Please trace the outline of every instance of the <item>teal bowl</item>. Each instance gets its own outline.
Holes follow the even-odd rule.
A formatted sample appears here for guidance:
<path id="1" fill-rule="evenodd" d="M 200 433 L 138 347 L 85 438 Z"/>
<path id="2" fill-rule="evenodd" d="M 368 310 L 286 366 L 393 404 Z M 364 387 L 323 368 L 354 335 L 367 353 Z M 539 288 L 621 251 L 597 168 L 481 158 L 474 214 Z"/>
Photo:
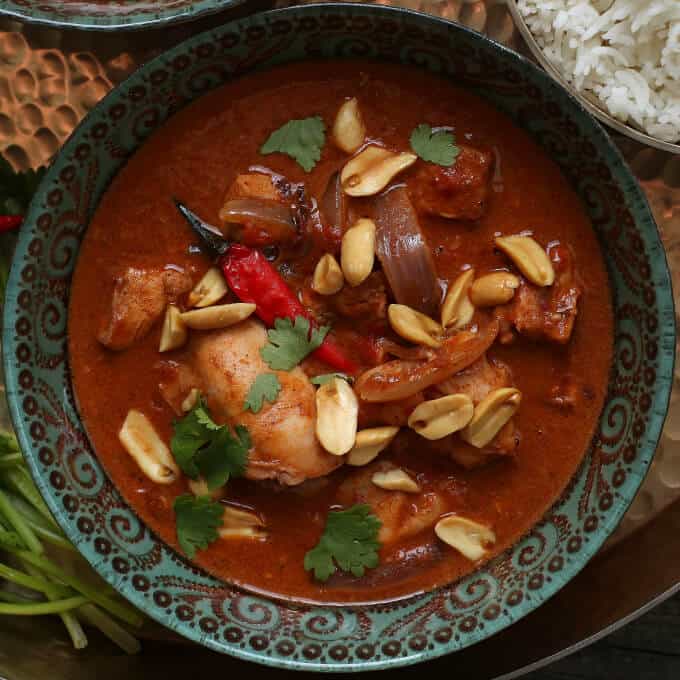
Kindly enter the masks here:
<path id="1" fill-rule="evenodd" d="M 122 0 L 50 0 L 0 0 L 0 15 L 5 15 L 25 22 L 42 24 L 64 29 L 111 30 L 153 28 L 172 23 L 190 20 L 239 5 L 245 0 Z"/>
<path id="2" fill-rule="evenodd" d="M 41 493 L 61 526 L 92 566 L 136 607 L 183 636 L 218 651 L 272 666 L 320 671 L 364 671 L 413 664 L 464 648 L 498 632 L 545 602 L 579 572 L 617 526 L 649 467 L 664 421 L 673 377 L 675 322 L 670 278 L 660 238 L 643 194 L 627 166 L 603 129 L 564 89 L 524 58 L 461 26 L 407 10 L 368 5 L 324 4 L 268 12 L 221 26 L 193 38 L 148 63 L 106 97 L 84 120 L 54 161 L 36 195 L 19 238 L 5 308 L 3 344 L 9 403 L 19 440 Z M 601 242 L 611 280 L 615 318 L 615 353 L 606 403 L 589 451 L 565 493 L 530 533 L 503 555 L 465 579 L 409 599 L 373 606 L 313 606 L 268 599 L 225 584 L 197 569 L 163 543 L 131 512 L 101 468 L 79 419 L 70 382 L 66 337 L 69 284 L 83 235 L 107 186 L 129 157 L 171 114 L 208 91 L 255 69 L 307 58 L 349 58 L 357 56 L 413 65 L 470 88 L 510 116 L 548 152 L 580 195 Z"/>

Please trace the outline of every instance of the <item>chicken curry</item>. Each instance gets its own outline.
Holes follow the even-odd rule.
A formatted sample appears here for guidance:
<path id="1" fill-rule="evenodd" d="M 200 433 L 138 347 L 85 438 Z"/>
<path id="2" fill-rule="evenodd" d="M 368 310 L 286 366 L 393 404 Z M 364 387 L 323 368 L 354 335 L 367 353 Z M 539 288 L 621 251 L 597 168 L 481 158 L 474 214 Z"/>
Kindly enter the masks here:
<path id="1" fill-rule="evenodd" d="M 587 449 L 603 405 L 612 355 L 612 314 L 606 269 L 586 212 L 558 168 L 524 132 L 479 97 L 419 70 L 366 62 L 293 64 L 227 84 L 173 116 L 129 161 L 104 196 L 85 236 L 72 285 L 69 328 L 70 363 L 79 410 L 99 458 L 130 505 L 165 541 L 220 578 L 260 592 L 319 602 L 377 601 L 413 594 L 459 578 L 512 545 L 535 524 L 564 489 Z"/>

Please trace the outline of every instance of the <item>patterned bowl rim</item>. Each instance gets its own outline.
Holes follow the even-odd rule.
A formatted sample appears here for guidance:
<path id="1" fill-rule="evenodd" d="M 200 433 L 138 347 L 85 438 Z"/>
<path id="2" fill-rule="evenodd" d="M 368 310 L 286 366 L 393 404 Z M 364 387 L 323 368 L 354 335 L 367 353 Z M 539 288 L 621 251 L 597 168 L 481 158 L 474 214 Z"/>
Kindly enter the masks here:
<path id="1" fill-rule="evenodd" d="M 228 645 L 201 634 L 199 629 L 183 621 L 164 618 L 160 609 L 148 609 L 148 602 L 128 583 L 116 578 L 114 573 L 102 568 L 93 549 L 79 540 L 80 530 L 70 521 L 50 487 L 44 481 L 40 463 L 23 417 L 18 395 L 18 371 L 13 360 L 16 343 L 14 332 L 15 305 L 21 274 L 18 258 L 14 258 L 8 283 L 3 322 L 2 351 L 10 415 L 33 478 L 50 510 L 69 539 L 95 570 L 124 597 L 148 616 L 192 641 L 241 659 L 279 668 L 325 672 L 354 672 L 401 667 L 433 659 L 482 641 L 524 617 L 552 597 L 582 570 L 618 525 L 648 471 L 660 437 L 670 401 L 675 361 L 676 323 L 670 276 L 665 251 L 645 195 L 620 152 L 602 126 L 576 98 L 535 64 L 518 53 L 471 29 L 445 19 L 407 8 L 357 3 L 332 2 L 295 6 L 261 12 L 214 27 L 181 42 L 140 67 L 102 99 L 81 122 L 57 154 L 34 197 L 19 235 L 16 252 L 26 252 L 32 230 L 51 182 L 57 179 L 57 166 L 76 149 L 79 135 L 120 93 L 166 62 L 170 56 L 191 50 L 214 34 L 263 24 L 269 20 L 311 14 L 406 16 L 411 21 L 432 24 L 465 34 L 470 39 L 488 44 L 504 59 L 530 72 L 548 88 L 556 88 L 584 119 L 617 169 L 625 193 L 634 196 L 636 213 L 644 215 L 648 230 L 647 236 L 653 243 L 657 255 L 653 267 L 659 278 L 656 289 L 656 306 L 665 325 L 660 333 L 664 342 L 659 342 L 658 367 L 653 385 L 653 406 L 644 435 L 638 442 L 642 455 L 637 457 L 634 489 L 620 495 L 607 516 L 562 574 L 514 608 L 512 615 L 461 642 L 450 639 L 434 649 L 373 661 L 329 661 L 295 660 Z M 317 605 L 331 609 L 368 609 L 371 605 L 332 605 Z M 175 552 L 180 561 L 195 571 L 197 567 Z M 270 598 L 254 593 L 263 600 L 286 602 L 285 598 Z M 561 501 L 561 496 L 546 514 Z"/>
<path id="2" fill-rule="evenodd" d="M 60 13 L 48 8 L 51 0 L 46 0 L 35 8 L 28 1 L 24 7 L 14 0 L 0 0 L 0 16 L 6 16 L 26 23 L 47 26 L 57 29 L 78 29 L 91 31 L 136 30 L 159 28 L 171 24 L 187 22 L 236 7 L 248 0 L 191 0 L 177 7 L 164 7 L 163 0 L 157 3 L 157 8 L 152 9 L 148 1 L 139 4 L 149 9 L 138 8 L 140 10 L 123 13 L 118 11 L 107 14 L 98 14 L 94 12 L 70 13 Z M 130 4 L 134 6 L 135 0 L 130 0 Z M 105 8 L 106 4 L 102 2 L 101 7 Z M 69 0 L 60 0 L 62 3 Z"/>

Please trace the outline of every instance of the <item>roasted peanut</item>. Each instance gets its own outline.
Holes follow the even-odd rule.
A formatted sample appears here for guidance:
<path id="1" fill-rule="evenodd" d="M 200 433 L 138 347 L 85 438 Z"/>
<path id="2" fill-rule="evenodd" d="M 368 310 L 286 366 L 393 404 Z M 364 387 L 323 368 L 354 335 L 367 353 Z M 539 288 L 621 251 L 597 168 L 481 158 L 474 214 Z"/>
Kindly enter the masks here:
<path id="1" fill-rule="evenodd" d="M 342 273 L 349 284 L 354 287 L 360 285 L 370 274 L 373 268 L 375 253 L 376 229 L 375 223 L 369 219 L 361 218 L 343 235 L 341 250 L 341 259 Z"/>
<path id="2" fill-rule="evenodd" d="M 440 324 L 429 317 L 405 305 L 397 304 L 391 304 L 388 308 L 388 317 L 391 327 L 399 336 L 416 344 L 420 344 L 433 348 L 437 348 L 441 345 L 441 341 L 444 331 Z"/>
<path id="3" fill-rule="evenodd" d="M 316 407 L 317 411 L 316 426 L 316 434 L 319 441 L 325 450 L 334 455 L 343 455 L 349 452 L 355 444 L 358 415 L 358 400 L 352 388 L 346 380 L 336 377 L 319 387 L 316 393 Z"/>
<path id="4" fill-rule="evenodd" d="M 555 273 L 551 262 L 544 248 L 530 236 L 522 235 L 514 235 L 505 237 L 496 237 L 495 242 L 496 246 L 508 256 L 527 279 L 538 286 L 549 286 L 554 283 Z"/>
<path id="5" fill-rule="evenodd" d="M 475 280 L 470 286 L 469 295 L 471 302 L 478 307 L 486 307 L 500 305 L 508 303 L 513 297 L 520 284 L 519 278 L 515 275 L 506 271 L 497 271 L 482 276 Z"/>
<path id="6" fill-rule="evenodd" d="M 221 539 L 242 538 L 262 539 L 266 537 L 265 524 L 259 516 L 253 512 L 232 506 L 226 505 L 224 509 L 222 526 L 217 530 Z"/>
<path id="7" fill-rule="evenodd" d="M 487 555 L 487 547 L 495 543 L 496 539 L 495 533 L 487 526 L 460 516 L 450 515 L 439 520 L 435 526 L 435 533 L 441 540 L 457 550 L 468 559 L 474 562 Z"/>
<path id="8" fill-rule="evenodd" d="M 394 152 L 375 145 L 369 145 L 346 163 L 341 172 L 341 185 L 345 193 L 354 197 L 371 196 L 381 192 L 397 174 L 411 166 L 417 159 L 416 154 L 405 152 Z"/>
<path id="9" fill-rule="evenodd" d="M 119 433 L 120 442 L 146 476 L 152 481 L 159 484 L 169 484 L 174 482 L 179 474 L 179 470 L 167 446 L 159 437 L 152 424 L 144 414 L 134 409 L 129 411 Z"/>
<path id="10" fill-rule="evenodd" d="M 473 416 L 466 428 L 461 433 L 461 437 L 470 444 L 478 448 L 482 448 L 491 442 L 501 429 L 517 411 L 521 402 L 521 392 L 515 388 L 500 388 L 491 392 L 481 401 L 476 405 Z"/>
<path id="11" fill-rule="evenodd" d="M 368 464 L 377 457 L 379 453 L 385 449 L 392 441 L 400 428 L 393 426 L 380 427 L 365 429 L 357 432 L 355 442 L 353 447 L 347 455 L 346 463 L 353 466 L 362 466 Z"/>
<path id="12" fill-rule="evenodd" d="M 189 294 L 187 302 L 190 307 L 202 308 L 212 305 L 221 299 L 228 292 L 228 288 L 222 272 L 217 267 L 211 267 L 205 274 Z"/>
<path id="13" fill-rule="evenodd" d="M 441 311 L 441 320 L 443 328 L 450 328 L 459 329 L 467 325 L 472 319 L 474 312 L 474 307 L 468 294 L 474 277 L 474 269 L 468 269 L 458 276 L 448 289 Z"/>
<path id="14" fill-rule="evenodd" d="M 469 423 L 473 416 L 474 408 L 472 400 L 466 394 L 453 394 L 439 398 L 422 402 L 414 410 L 409 417 L 408 424 L 412 429 L 425 438 L 432 440 L 440 439 L 462 429 Z"/>
<path id="15" fill-rule="evenodd" d="M 402 469 L 397 468 L 382 472 L 377 472 L 372 475 L 371 480 L 373 484 L 383 489 L 393 491 L 400 491 L 408 493 L 419 493 L 421 489 L 417 482 Z"/>
<path id="16" fill-rule="evenodd" d="M 181 314 L 181 319 L 187 327 L 200 330 L 207 330 L 225 328 L 236 324 L 246 319 L 255 311 L 256 305 L 248 303 L 235 303 L 231 304 L 219 305 L 189 311 Z"/>
<path id="17" fill-rule="evenodd" d="M 181 313 L 175 305 L 168 305 L 164 319 L 159 347 L 159 352 L 165 352 L 180 348 L 186 343 L 188 336 L 187 326 L 183 321 L 181 317 Z"/>
<path id="18" fill-rule="evenodd" d="M 337 113 L 334 123 L 332 133 L 335 144 L 343 151 L 350 154 L 355 152 L 363 144 L 366 134 L 366 129 L 362 118 L 357 99 L 351 98 L 343 103 Z"/>
<path id="19" fill-rule="evenodd" d="M 312 283 L 312 289 L 322 295 L 333 295 L 339 292 L 342 288 L 344 284 L 344 277 L 340 266 L 333 255 L 327 253 L 321 257 L 316 266 L 314 271 Z"/>

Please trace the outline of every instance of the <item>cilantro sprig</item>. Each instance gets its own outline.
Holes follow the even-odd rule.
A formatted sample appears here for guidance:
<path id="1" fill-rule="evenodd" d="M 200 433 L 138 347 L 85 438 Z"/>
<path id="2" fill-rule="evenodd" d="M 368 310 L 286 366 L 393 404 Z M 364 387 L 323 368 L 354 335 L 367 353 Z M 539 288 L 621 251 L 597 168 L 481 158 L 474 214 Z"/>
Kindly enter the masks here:
<path id="1" fill-rule="evenodd" d="M 232 477 L 238 477 L 243 475 L 246 467 L 248 452 L 251 447 L 251 440 L 247 428 L 238 424 L 232 433 L 227 425 L 218 425 L 212 419 L 205 402 L 201 397 L 194 408 L 181 419 L 174 422 L 174 432 L 171 442 L 171 449 L 177 463 L 184 473 L 193 480 L 202 475 L 211 491 L 224 485 Z"/>
<path id="2" fill-rule="evenodd" d="M 419 124 L 412 132 L 410 138 L 410 143 L 413 150 L 423 160 L 447 167 L 452 166 L 461 150 L 456 146 L 454 134 L 452 132 L 440 129 L 435 131 L 431 126 L 425 124 Z"/>
<path id="3" fill-rule="evenodd" d="M 321 158 L 321 150 L 325 142 L 325 126 L 323 120 L 318 116 L 301 119 L 295 119 L 291 120 L 272 133 L 260 149 L 261 154 L 266 155 L 277 152 L 285 154 L 294 159 L 306 172 L 310 172 Z"/>
<path id="4" fill-rule="evenodd" d="M 264 401 L 275 402 L 281 389 L 281 385 L 276 374 L 270 373 L 264 373 L 257 376 L 250 388 L 244 404 L 244 410 L 250 410 L 254 413 L 258 413 L 262 408 Z"/>
<path id="5" fill-rule="evenodd" d="M 382 522 L 372 513 L 369 505 L 357 504 L 346 510 L 329 512 L 324 531 L 317 545 L 304 556 L 304 569 L 313 572 L 316 579 L 325 582 L 338 568 L 359 577 L 364 575 L 365 569 L 376 567 L 379 561 L 378 552 L 380 545 L 377 539 Z"/>
<path id="6" fill-rule="evenodd" d="M 312 329 L 309 320 L 301 316 L 296 316 L 294 323 L 289 318 L 276 318 L 274 328 L 268 331 L 268 342 L 260 351 L 263 360 L 268 364 L 271 369 L 288 371 L 295 367 L 307 356 L 321 345 L 330 329 L 328 326 Z"/>
<path id="7" fill-rule="evenodd" d="M 197 497 L 192 494 L 183 494 L 175 499 L 173 506 L 176 518 L 176 529 L 178 541 L 181 548 L 188 557 L 193 558 L 198 550 L 206 549 L 209 545 L 217 539 L 219 535 L 217 529 L 222 523 L 223 509 L 220 503 L 214 501 L 208 496 Z"/>

